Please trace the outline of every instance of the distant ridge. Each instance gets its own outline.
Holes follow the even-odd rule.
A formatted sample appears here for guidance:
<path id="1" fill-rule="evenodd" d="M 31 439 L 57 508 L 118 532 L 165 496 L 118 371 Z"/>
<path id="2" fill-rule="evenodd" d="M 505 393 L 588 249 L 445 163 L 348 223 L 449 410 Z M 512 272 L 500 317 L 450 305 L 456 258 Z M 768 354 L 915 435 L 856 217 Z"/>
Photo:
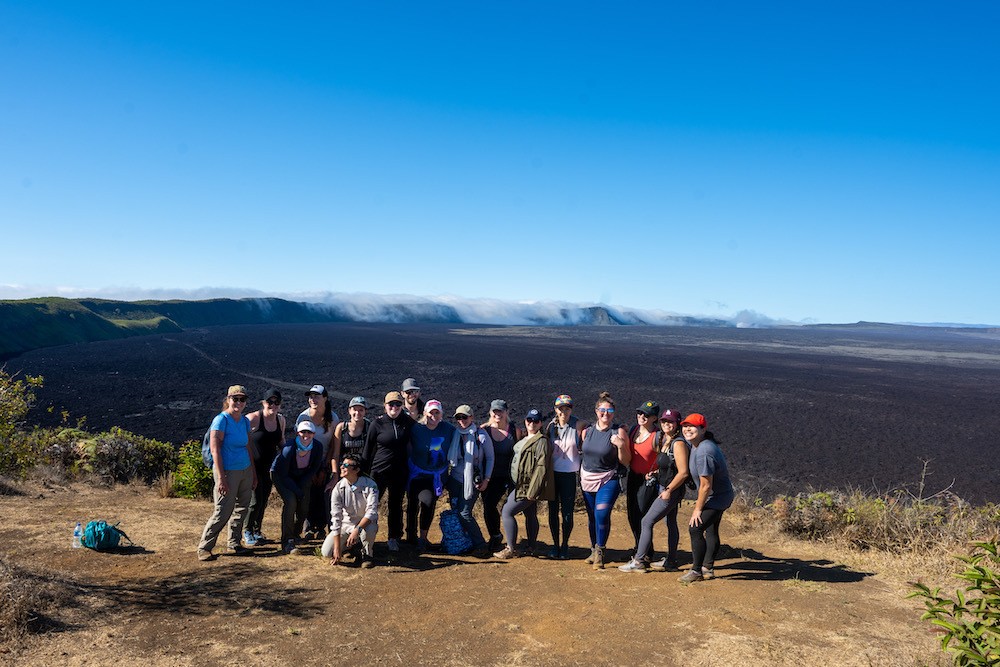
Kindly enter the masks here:
<path id="1" fill-rule="evenodd" d="M 296 302 L 277 298 L 221 299 L 197 301 L 171 300 L 122 301 L 88 298 L 80 299 L 46 298 L 0 301 L 0 360 L 5 360 L 34 349 L 58 345 L 116 339 L 139 335 L 176 332 L 191 328 L 222 325 L 296 323 L 361 322 L 465 324 L 498 324 L 488 316 L 469 313 L 464 315 L 451 305 L 431 302 L 381 301 L 321 304 Z M 651 324 L 636 313 L 604 306 L 587 306 L 532 309 L 531 304 L 524 306 L 520 324 L 540 326 L 614 326 Z M 680 326 L 730 327 L 734 325 L 724 320 L 694 318 L 678 316 L 669 323 Z"/>

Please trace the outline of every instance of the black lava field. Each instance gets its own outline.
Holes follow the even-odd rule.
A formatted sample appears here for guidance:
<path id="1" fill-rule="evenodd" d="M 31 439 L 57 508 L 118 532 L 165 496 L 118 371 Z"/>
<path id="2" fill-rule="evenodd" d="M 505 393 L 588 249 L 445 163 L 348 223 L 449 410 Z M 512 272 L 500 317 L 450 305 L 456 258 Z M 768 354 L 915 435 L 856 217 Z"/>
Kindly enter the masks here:
<path id="1" fill-rule="evenodd" d="M 602 389 L 614 394 L 621 423 L 634 423 L 634 407 L 650 399 L 685 412 L 703 412 L 721 442 L 737 485 L 766 497 L 782 492 L 854 487 L 881 493 L 904 487 L 915 494 L 925 460 L 930 462 L 925 494 L 948 488 L 972 502 L 998 501 L 1000 337 L 995 331 L 876 326 L 739 329 L 640 326 L 549 328 L 335 323 L 220 327 L 36 350 L 6 362 L 8 371 L 43 375 L 46 381 L 30 420 L 45 425 L 57 424 L 64 409 L 72 422 L 85 415 L 87 428 L 98 431 L 114 426 L 173 443 L 201 438 L 230 384 L 245 384 L 251 393 L 251 410 L 269 386 L 279 385 L 286 397 L 282 412 L 292 417 L 305 407 L 304 389 L 318 382 L 332 391 L 334 409 L 344 417 L 349 396 L 361 394 L 380 409 L 384 394 L 411 376 L 419 380 L 425 398 L 440 398 L 447 413 L 466 402 L 485 420 L 491 399 L 505 397 L 518 420 L 533 406 L 550 415 L 554 397 L 565 392 L 575 397 L 577 416 L 592 420 L 594 400 Z"/>

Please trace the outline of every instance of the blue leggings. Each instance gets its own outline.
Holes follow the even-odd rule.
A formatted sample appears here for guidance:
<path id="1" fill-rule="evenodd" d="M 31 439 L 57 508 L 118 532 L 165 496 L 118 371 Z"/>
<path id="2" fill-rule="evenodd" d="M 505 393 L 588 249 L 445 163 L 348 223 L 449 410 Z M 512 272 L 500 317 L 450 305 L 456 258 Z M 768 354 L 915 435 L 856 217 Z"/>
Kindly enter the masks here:
<path id="1" fill-rule="evenodd" d="M 588 527 L 590 535 L 591 545 L 605 547 L 610 533 L 612 509 L 621 489 L 617 476 L 613 478 L 605 483 L 595 492 L 584 491 L 583 495 L 588 515 Z"/>

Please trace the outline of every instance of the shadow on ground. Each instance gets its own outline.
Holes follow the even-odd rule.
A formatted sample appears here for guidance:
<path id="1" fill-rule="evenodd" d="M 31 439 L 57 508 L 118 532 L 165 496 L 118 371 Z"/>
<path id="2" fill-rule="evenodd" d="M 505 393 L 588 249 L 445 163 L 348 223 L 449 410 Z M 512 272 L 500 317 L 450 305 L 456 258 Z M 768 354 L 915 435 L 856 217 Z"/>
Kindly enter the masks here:
<path id="1" fill-rule="evenodd" d="M 830 583 L 853 583 L 861 581 L 875 573 L 856 571 L 843 565 L 826 559 L 810 560 L 791 558 L 774 558 L 752 549 L 738 550 L 742 560 L 715 566 L 717 576 L 735 580 L 762 581 L 779 581 L 795 579 L 803 581 Z"/>

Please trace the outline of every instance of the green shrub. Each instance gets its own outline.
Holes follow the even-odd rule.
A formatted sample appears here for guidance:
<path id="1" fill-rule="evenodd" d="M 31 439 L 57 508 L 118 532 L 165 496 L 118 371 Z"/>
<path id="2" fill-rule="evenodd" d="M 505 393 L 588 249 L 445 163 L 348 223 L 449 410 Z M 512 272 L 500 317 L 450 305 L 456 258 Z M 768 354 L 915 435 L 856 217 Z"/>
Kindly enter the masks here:
<path id="1" fill-rule="evenodd" d="M 6 371 L 6 367 L 0 367 L 0 474 L 22 478 L 33 465 L 31 453 L 22 449 L 24 443 L 14 443 L 14 437 L 35 400 L 34 390 L 42 386 L 43 380 L 42 376 L 27 376 L 23 379 L 17 379 Z"/>
<path id="2" fill-rule="evenodd" d="M 178 456 L 178 463 L 173 476 L 173 490 L 177 496 L 194 499 L 210 497 L 214 486 L 214 479 L 212 470 L 205 466 L 201 453 L 201 441 L 188 441 L 181 446 Z"/>
<path id="3" fill-rule="evenodd" d="M 106 483 L 126 483 L 136 478 L 150 485 L 158 478 L 172 471 L 176 466 L 176 455 L 172 445 L 130 433 L 118 427 L 113 427 L 110 431 L 99 434 L 85 446 L 86 466 Z"/>
<path id="4" fill-rule="evenodd" d="M 921 618 L 940 628 L 942 650 L 950 653 L 955 666 L 1000 665 L 1000 565 L 997 539 L 991 541 L 975 543 L 971 555 L 956 557 L 967 565 L 965 571 L 954 576 L 968 583 L 963 589 L 956 590 L 954 597 L 942 595 L 939 588 L 931 589 L 920 582 L 912 584 L 915 589 L 907 598 L 922 598 L 926 609 Z"/>

